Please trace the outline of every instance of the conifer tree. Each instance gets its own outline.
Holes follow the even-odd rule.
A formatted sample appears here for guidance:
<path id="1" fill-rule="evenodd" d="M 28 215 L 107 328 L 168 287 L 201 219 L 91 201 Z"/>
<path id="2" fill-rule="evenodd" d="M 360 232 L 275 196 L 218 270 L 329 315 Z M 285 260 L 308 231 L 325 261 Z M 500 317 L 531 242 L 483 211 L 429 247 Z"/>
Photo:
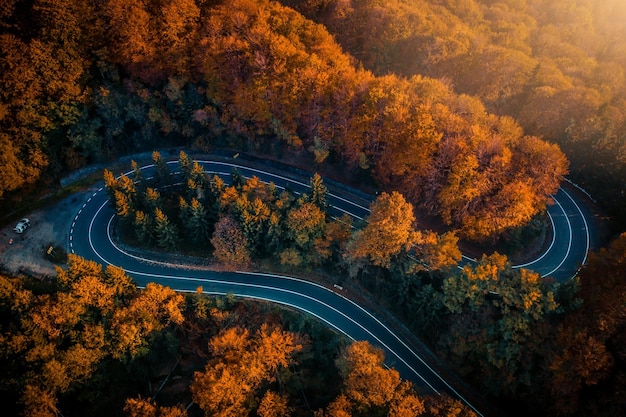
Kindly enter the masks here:
<path id="1" fill-rule="evenodd" d="M 167 216 L 160 208 L 155 208 L 155 234 L 159 247 L 168 250 L 172 250 L 176 249 L 178 241 L 178 234 L 175 225 L 170 222 Z"/>
<path id="2" fill-rule="evenodd" d="M 162 186 L 168 184 L 170 180 L 170 175 L 171 173 L 166 161 L 162 157 L 159 152 L 155 151 L 152 153 L 152 157 L 154 164 L 154 168 L 153 181 L 156 186 Z"/>
<path id="3" fill-rule="evenodd" d="M 239 190 L 240 190 L 242 186 L 246 183 L 246 179 L 241 172 L 237 168 L 233 168 L 231 171 L 231 186 L 233 186 Z"/>
<path id="4" fill-rule="evenodd" d="M 190 178 L 190 174 L 192 169 L 192 164 L 188 156 L 185 152 L 181 150 L 179 154 L 179 158 L 178 165 L 179 163 L 179 168 L 183 177 L 184 182 L 185 181 Z"/>
<path id="5" fill-rule="evenodd" d="M 132 160 L 131 162 L 131 166 L 133 171 L 133 180 L 136 185 L 139 184 L 144 184 L 145 180 L 144 174 L 139 166 L 136 161 Z"/>
<path id="6" fill-rule="evenodd" d="M 115 189 L 114 194 L 114 201 L 117 215 L 123 219 L 127 219 L 131 215 L 133 210 L 130 199 L 129 200 L 128 196 L 121 191 Z"/>
<path id="7" fill-rule="evenodd" d="M 135 211 L 134 227 L 136 236 L 141 245 L 149 246 L 153 240 L 154 225 L 152 223 L 152 218 L 140 210 Z"/>
<path id="8" fill-rule="evenodd" d="M 194 198 L 190 205 L 190 222 L 193 228 L 194 233 L 191 235 L 193 241 L 199 243 L 205 243 L 209 241 L 211 236 L 211 229 L 207 217 L 207 212 L 204 206 L 199 201 Z"/>
<path id="9" fill-rule="evenodd" d="M 226 186 L 223 180 L 219 176 L 215 175 L 208 181 L 207 190 L 208 191 L 205 195 L 206 199 L 205 206 L 207 210 L 207 216 L 211 224 L 212 223 L 216 223 L 218 219 L 221 206 L 221 202 L 222 194 Z"/>
<path id="10" fill-rule="evenodd" d="M 325 213 L 328 207 L 327 198 L 327 189 L 323 182 L 322 177 L 316 172 L 310 180 L 310 201 L 317 206 Z"/>
<path id="11" fill-rule="evenodd" d="M 144 194 L 144 204 L 148 212 L 154 212 L 156 208 L 161 207 L 161 202 L 162 204 L 160 193 L 156 189 L 148 187 Z"/>
<path id="12" fill-rule="evenodd" d="M 266 253 L 277 253 L 282 249 L 284 236 L 283 226 L 280 215 L 276 212 L 272 212 L 269 217 L 267 224 L 267 233 L 265 234 L 264 249 Z"/>
<path id="13" fill-rule="evenodd" d="M 205 208 L 197 199 L 193 198 L 190 205 L 184 198 L 180 197 L 179 201 L 180 213 L 179 211 L 180 218 L 186 234 L 192 242 L 202 244 L 207 243 L 211 236 L 210 224 L 207 218 L 207 212 Z"/>
<path id="14" fill-rule="evenodd" d="M 199 162 L 194 160 L 191 167 L 189 174 L 189 178 L 193 180 L 197 184 L 204 189 L 207 185 L 207 178 L 205 173 L 204 168 Z"/>
<path id="15" fill-rule="evenodd" d="M 119 188 L 118 180 L 116 179 L 114 175 L 110 170 L 106 169 L 105 168 L 103 175 L 104 180 L 105 184 L 105 188 L 111 198 L 114 198 L 114 191 Z"/>

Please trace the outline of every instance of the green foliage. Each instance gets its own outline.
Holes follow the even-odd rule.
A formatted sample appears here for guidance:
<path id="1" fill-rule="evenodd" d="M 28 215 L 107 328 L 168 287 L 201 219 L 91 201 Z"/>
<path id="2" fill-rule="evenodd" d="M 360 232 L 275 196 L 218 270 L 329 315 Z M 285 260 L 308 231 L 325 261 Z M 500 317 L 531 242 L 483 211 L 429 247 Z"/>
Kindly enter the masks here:
<path id="1" fill-rule="evenodd" d="M 465 366 L 481 366 L 484 370 L 482 383 L 486 390 L 499 394 L 515 392 L 521 386 L 528 385 L 533 375 L 522 365 L 528 361 L 525 357 L 527 346 L 531 345 L 533 331 L 536 325 L 557 309 L 553 289 L 543 282 L 538 274 L 524 269 L 512 270 L 505 256 L 496 253 L 488 257 L 486 255 L 475 267 L 465 266 L 462 271 L 445 279 L 442 290 L 443 296 L 442 303 L 451 314 L 448 319 L 452 327 L 441 338 L 453 360 L 465 362 Z"/>
<path id="2" fill-rule="evenodd" d="M 582 302 L 580 308 L 569 314 L 566 320 L 559 324 L 555 332 L 555 344 L 547 360 L 549 372 L 543 385 L 550 390 L 554 402 L 552 406 L 555 411 L 566 415 L 583 415 L 592 412 L 604 416 L 620 413 L 623 406 L 621 394 L 625 388 L 623 376 L 625 372 L 624 365 L 624 330 L 626 322 L 624 303 L 626 299 L 626 282 L 624 278 L 626 271 L 626 234 L 621 234 L 608 247 L 590 255 L 588 262 L 580 271 L 580 289 L 576 294 Z"/>
<path id="3" fill-rule="evenodd" d="M 179 160 L 178 162 L 179 168 L 183 176 L 183 180 L 186 182 L 191 176 L 192 167 L 192 163 L 189 158 L 187 154 L 183 151 L 181 150 L 179 154 Z"/>
<path id="4" fill-rule="evenodd" d="M 211 234 L 211 226 L 208 221 L 206 209 L 204 207 L 199 201 L 194 198 L 191 202 L 189 212 L 189 217 L 185 223 L 187 231 L 193 242 L 203 244 L 208 242 Z"/>
<path id="5" fill-rule="evenodd" d="M 162 201 L 160 193 L 155 188 L 147 187 L 144 194 L 142 197 L 143 203 L 144 208 L 145 206 L 146 211 L 151 213 L 162 206 Z"/>
<path id="6" fill-rule="evenodd" d="M 164 214 L 162 210 L 157 207 L 155 210 L 154 225 L 154 233 L 158 246 L 164 249 L 171 251 L 177 249 L 179 238 L 176 226 L 169 221 L 168 217 Z"/>
<path id="7" fill-rule="evenodd" d="M 56 19 L 40 20 L 42 38 L 48 41 L 53 33 L 67 35 L 59 46 L 65 53 L 60 60 L 72 70 L 70 79 L 44 85 L 64 86 L 54 93 L 65 100 L 48 102 L 55 111 L 26 113 L 33 107 L 21 101 L 40 98 L 39 90 L 12 86 L 17 73 L 9 72 L 5 91 L 19 90 L 11 114 L 27 116 L 25 122 L 7 124 L 10 137 L 26 137 L 2 155 L 18 154 L 17 160 L 7 161 L 8 175 L 18 178 L 6 184 L 22 184 L 30 173 L 38 175 L 45 158 L 24 159 L 23 147 L 30 150 L 42 148 L 28 143 L 61 138 L 72 143 L 69 149 L 57 142 L 53 148 L 74 166 L 107 156 L 164 143 L 189 143 L 191 137 L 204 144 L 214 141 L 257 149 L 266 148 L 311 149 L 316 159 L 344 160 L 348 169 L 369 168 L 381 185 L 402 191 L 412 202 L 418 202 L 472 238 L 483 239 L 525 222 L 543 207 L 568 167 L 558 150 L 534 145 L 535 151 L 528 153 L 524 143 L 531 142 L 511 120 L 490 115 L 479 100 L 457 95 L 441 82 L 417 76 L 403 79 L 391 74 L 380 78 L 354 66 L 322 26 L 313 24 L 298 13 L 275 2 L 234 1 L 230 4 L 198 4 L 188 0 L 181 4 L 131 5 L 115 0 L 94 11 L 86 4 L 76 8 L 53 4 L 42 9 Z M 375 48 L 362 53 L 399 53 L 379 43 L 413 41 L 410 33 L 430 27 L 410 24 L 407 15 L 426 16 L 393 2 L 388 7 L 398 11 L 399 26 L 387 10 L 366 2 L 341 13 L 342 41 L 351 34 L 367 40 L 361 33 L 378 34 Z M 521 96 L 514 83 L 529 77 L 537 65 L 527 65 L 521 55 L 486 47 L 486 60 L 521 66 L 484 79 L 498 84 L 496 97 Z M 459 58 L 470 50 L 472 36 L 449 39 L 439 28 L 435 37 L 418 38 L 433 68 Z M 180 155 L 181 168 L 192 197 L 201 201 L 207 185 L 185 155 Z M 58 6 L 61 15 L 90 11 L 90 25 L 73 20 L 65 28 L 52 10 Z M 154 155 L 156 187 L 170 182 L 169 172 L 161 155 Z M 353 31 L 370 20 L 369 13 L 381 14 L 375 29 Z M 81 77 L 83 63 L 95 67 L 91 77 Z M 47 73 L 55 81 L 63 71 L 56 65 Z M 6 49 L 22 41 L 6 38 Z M 442 23 L 452 17 L 432 12 Z M 444 59 L 434 57 L 445 50 L 450 55 Z M 22 58 L 10 56 L 18 69 Z M 47 56 L 48 45 L 37 50 Z M 92 38 L 84 31 L 95 28 Z M 42 67 L 51 60 L 38 59 Z M 315 204 L 325 205 L 315 195 Z M 81 100 L 80 112 L 73 110 Z M 35 73 L 26 75 L 39 81 Z M 53 164 L 61 165 L 52 154 Z M 26 129 L 17 133 L 16 126 Z M 334 7 L 327 16 L 332 19 Z"/>
<path id="8" fill-rule="evenodd" d="M 171 173 L 167 163 L 160 154 L 159 152 L 153 151 L 152 155 L 152 159 L 154 163 L 154 168 L 153 181 L 156 187 L 161 187 L 166 185 L 170 183 L 171 177 Z"/>
<path id="9" fill-rule="evenodd" d="M 286 224 L 287 238 L 291 240 L 296 247 L 304 252 L 308 251 L 312 246 L 315 240 L 324 234 L 325 224 L 325 216 L 318 206 L 311 203 L 303 203 L 302 205 L 294 207 L 287 212 Z"/>
<path id="10" fill-rule="evenodd" d="M 153 223 L 152 217 L 140 210 L 137 210 L 135 213 L 134 226 L 135 234 L 140 245 L 148 246 L 153 243 L 154 239 L 154 233 L 155 227 Z"/>
<path id="11" fill-rule="evenodd" d="M 133 182 L 134 182 L 136 186 L 144 187 L 145 179 L 143 172 L 136 162 L 134 160 L 132 161 L 131 162 L 131 167 L 133 171 Z"/>
<path id="12" fill-rule="evenodd" d="M 0 11 L 3 31 L 0 40 L 0 193 L 8 205 L 32 183 L 51 180 L 63 170 L 137 150 L 172 144 L 235 145 L 252 149 L 309 150 L 316 161 L 339 161 L 348 170 L 368 169 L 385 189 L 398 189 L 409 199 L 459 230 L 459 236 L 481 240 L 518 226 L 540 211 L 569 167 L 560 149 L 521 131 L 560 143 L 572 161 L 571 172 L 596 190 L 594 194 L 613 208 L 613 216 L 623 222 L 624 156 L 624 112 L 625 72 L 623 24 L 626 11 L 621 1 L 431 1 L 283 2 L 326 24 L 320 26 L 276 2 L 235 0 L 227 3 L 184 1 L 144 2 L 106 1 L 99 8 L 87 0 L 57 1 L 38 0 L 29 3 L 10 1 Z M 295 225 L 303 205 L 287 193 L 272 197 L 258 195 L 261 189 L 243 191 L 245 181 L 239 178 L 233 192 L 217 179 L 208 180 L 196 163 L 187 175 L 188 163 L 184 162 L 188 202 L 198 201 L 197 216 L 182 217 L 180 225 L 194 218 L 197 241 L 206 240 L 223 207 L 232 216 L 236 210 L 227 204 L 239 200 L 236 222 L 254 252 L 267 254 L 296 253 L 305 264 L 316 264 L 345 250 L 341 231 L 326 219 L 287 234 L 287 221 Z M 453 331 L 463 334 L 462 324 L 497 351 L 494 333 L 506 342 L 527 334 L 527 323 L 540 322 L 547 311 L 535 307 L 536 283 L 532 275 L 510 271 L 492 258 L 502 288 L 480 271 L 464 271 L 442 284 L 417 282 L 413 263 L 403 259 L 389 271 L 407 274 L 397 279 L 406 304 L 419 311 L 420 300 L 431 295 L 435 311 L 445 305 L 451 315 L 462 315 Z M 170 214 L 175 210 L 167 199 L 143 199 L 148 190 L 127 178 L 105 173 L 105 184 L 117 211 L 134 223 L 138 240 L 146 245 L 155 238 L 157 209 Z M 583 280 L 585 305 L 600 305 L 609 312 L 587 311 L 595 322 L 571 340 L 597 348 L 600 377 L 610 363 L 611 347 L 622 340 L 612 332 L 619 326 L 619 308 L 593 293 L 600 283 Z M 455 257 L 456 236 L 422 236 L 411 250 L 422 269 L 444 267 Z M 573 349 L 565 349 L 553 369 L 574 369 L 576 375 L 560 379 L 573 382 L 562 395 L 579 392 L 578 381 L 604 380 L 592 372 L 579 379 L 586 366 L 568 366 L 580 360 Z M 51 390 L 27 385 L 26 397 L 40 401 L 42 413 L 56 412 Z M 55 386 L 67 371 L 58 359 L 42 373 Z M 159 154 L 156 179 L 167 182 L 170 177 Z M 594 266 L 615 287 L 606 293 L 621 295 L 611 273 Z M 332 36 L 363 65 L 357 69 Z M 160 232 L 171 237 L 170 223 L 160 220 Z M 459 337 L 457 353 L 472 350 Z M 488 349 L 486 358 L 499 365 L 499 359 Z M 312 201 L 324 213 L 319 193 Z M 549 304 L 542 289 L 539 299 Z M 375 261 L 385 264 L 386 253 Z M 479 364 L 485 357 L 470 358 Z M 609 262 L 620 264 L 612 254 Z M 497 316 L 507 310 L 507 319 Z"/>

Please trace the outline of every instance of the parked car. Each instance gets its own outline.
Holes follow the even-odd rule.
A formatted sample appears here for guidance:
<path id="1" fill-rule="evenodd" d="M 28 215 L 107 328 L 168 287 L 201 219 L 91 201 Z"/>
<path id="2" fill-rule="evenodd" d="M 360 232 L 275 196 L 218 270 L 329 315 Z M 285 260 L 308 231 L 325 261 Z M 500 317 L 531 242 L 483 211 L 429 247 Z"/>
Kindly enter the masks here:
<path id="1" fill-rule="evenodd" d="M 28 218 L 22 218 L 17 224 L 13 230 L 17 233 L 23 233 L 29 226 L 30 228 L 30 222 Z"/>

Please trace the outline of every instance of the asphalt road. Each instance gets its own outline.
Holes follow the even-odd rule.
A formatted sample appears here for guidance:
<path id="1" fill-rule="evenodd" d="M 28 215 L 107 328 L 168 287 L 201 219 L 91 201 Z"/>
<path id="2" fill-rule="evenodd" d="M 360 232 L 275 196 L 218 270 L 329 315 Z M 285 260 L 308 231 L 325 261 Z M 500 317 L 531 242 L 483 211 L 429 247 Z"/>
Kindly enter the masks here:
<path id="1" fill-rule="evenodd" d="M 551 277 L 560 282 L 566 281 L 576 276 L 581 266 L 585 264 L 590 246 L 590 232 L 588 222 L 581 207 L 573 197 L 572 193 L 561 187 L 552 198 L 554 203 L 547 207 L 547 213 L 549 217 L 551 226 L 551 240 L 547 248 L 534 259 L 526 263 L 513 265 L 512 268 L 523 268 L 535 271 L 543 277 Z M 476 261 L 464 255 L 460 266 Z"/>
<path id="2" fill-rule="evenodd" d="M 232 272 L 218 272 L 182 267 L 175 264 L 146 259 L 131 254 L 116 246 L 110 235 L 115 211 L 108 202 L 107 192 L 101 187 L 77 211 L 70 230 L 69 245 L 71 252 L 103 264 L 121 266 L 141 287 L 150 282 L 156 282 L 180 291 L 195 292 L 197 287 L 202 286 L 204 292 L 210 294 L 226 294 L 270 301 L 293 307 L 311 315 L 354 340 L 365 340 L 384 349 L 386 356 L 386 364 L 397 369 L 403 378 L 410 380 L 424 393 L 447 393 L 460 399 L 481 415 L 458 391 L 434 370 L 420 355 L 376 317 L 346 297 L 343 289 L 334 287 L 330 288 L 291 277 L 256 273 Z M 589 244 L 589 236 L 585 219 L 575 202 L 564 190 L 559 190 L 549 211 L 552 221 L 554 238 L 550 247 L 533 262 L 518 266 L 533 269 L 545 276 L 552 276 L 560 280 L 570 279 L 585 260 Z M 234 162 L 214 161 L 199 161 L 206 171 L 228 177 L 234 165 L 247 177 L 254 175 L 267 182 L 271 181 L 279 187 L 287 187 L 296 192 L 306 192 L 308 181 L 292 179 L 290 175 L 283 175 L 241 165 Z M 357 219 L 362 219 L 370 213 L 367 205 L 374 199 L 353 195 L 343 189 L 335 188 L 327 184 L 329 191 L 328 199 L 332 215 L 347 213 Z M 146 176 L 150 175 L 151 166 L 146 166 Z"/>

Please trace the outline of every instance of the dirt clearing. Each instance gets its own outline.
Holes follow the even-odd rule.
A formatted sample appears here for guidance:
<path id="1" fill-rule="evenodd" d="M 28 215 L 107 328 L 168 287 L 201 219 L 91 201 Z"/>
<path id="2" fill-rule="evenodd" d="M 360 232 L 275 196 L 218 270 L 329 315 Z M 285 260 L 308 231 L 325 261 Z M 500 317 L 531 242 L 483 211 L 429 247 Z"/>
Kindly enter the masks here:
<path id="1" fill-rule="evenodd" d="M 50 246 L 61 248 L 67 252 L 69 230 L 72 220 L 81 204 L 93 190 L 87 190 L 75 193 L 58 202 L 34 211 L 24 216 L 30 220 L 31 226 L 21 235 L 12 230 L 15 224 L 8 224 L 0 229 L 0 265 L 4 271 L 10 274 L 24 273 L 37 276 L 42 275 L 55 275 L 54 264 L 46 253 Z"/>

